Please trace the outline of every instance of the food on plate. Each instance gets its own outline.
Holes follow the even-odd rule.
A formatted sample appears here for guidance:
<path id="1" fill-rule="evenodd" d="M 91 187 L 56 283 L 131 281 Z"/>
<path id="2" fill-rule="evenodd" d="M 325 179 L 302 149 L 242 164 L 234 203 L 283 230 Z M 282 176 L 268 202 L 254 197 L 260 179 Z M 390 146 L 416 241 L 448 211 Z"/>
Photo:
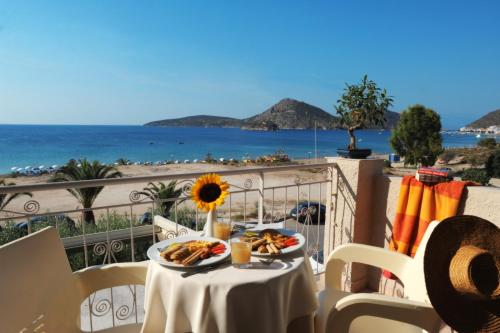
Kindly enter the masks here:
<path id="1" fill-rule="evenodd" d="M 259 253 L 268 253 L 274 255 L 280 254 L 282 249 L 293 246 L 298 245 L 299 243 L 296 237 L 282 234 L 277 230 L 273 229 L 264 229 L 258 233 L 251 231 L 246 232 L 242 238 L 248 241 L 248 240 L 252 242 L 252 251 L 255 251 Z"/>
<path id="2" fill-rule="evenodd" d="M 220 242 L 214 242 L 198 240 L 194 240 L 181 243 L 174 243 L 169 246 L 160 253 L 160 256 L 164 258 L 165 260 L 186 266 L 194 265 L 197 261 L 206 259 L 224 253 L 226 249 L 225 245 Z"/>

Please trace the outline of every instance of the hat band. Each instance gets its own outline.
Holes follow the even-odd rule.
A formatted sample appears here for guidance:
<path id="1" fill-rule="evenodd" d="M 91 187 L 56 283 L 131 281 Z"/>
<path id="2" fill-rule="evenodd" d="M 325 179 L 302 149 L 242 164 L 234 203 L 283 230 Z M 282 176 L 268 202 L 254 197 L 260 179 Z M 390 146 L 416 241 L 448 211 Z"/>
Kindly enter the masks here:
<path id="1" fill-rule="evenodd" d="M 449 271 L 450 280 L 453 286 L 458 293 L 467 297 L 475 299 L 494 299 L 500 297 L 499 270 L 499 264 L 489 251 L 470 245 L 460 247 L 450 262 Z"/>

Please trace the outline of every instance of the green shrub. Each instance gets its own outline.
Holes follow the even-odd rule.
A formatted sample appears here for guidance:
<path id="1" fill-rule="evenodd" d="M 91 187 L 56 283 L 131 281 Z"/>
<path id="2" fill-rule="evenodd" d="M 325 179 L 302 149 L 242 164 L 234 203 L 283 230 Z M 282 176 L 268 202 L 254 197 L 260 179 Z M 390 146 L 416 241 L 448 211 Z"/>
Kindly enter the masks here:
<path id="1" fill-rule="evenodd" d="M 491 154 L 485 164 L 486 170 L 489 176 L 491 177 L 500 178 L 500 149 L 497 149 Z"/>
<path id="2" fill-rule="evenodd" d="M 490 178 L 491 178 L 487 173 L 485 169 L 471 168 L 464 171 L 462 175 L 462 180 L 466 180 L 476 182 L 481 184 L 482 185 L 488 185 Z"/>
<path id="3" fill-rule="evenodd" d="M 198 226 L 196 226 L 196 210 L 191 208 L 186 207 L 182 207 L 177 209 L 177 211 L 173 210 L 172 209 L 168 217 L 169 220 L 176 222 L 180 225 L 190 228 L 194 230 L 202 230 L 206 221 L 200 217 L 198 219 Z M 177 217 L 177 222 L 176 220 Z"/>
<path id="4" fill-rule="evenodd" d="M 448 150 L 445 150 L 438 158 L 446 163 L 450 162 L 452 160 L 456 157 L 456 153 L 452 151 Z"/>
<path id="5" fill-rule="evenodd" d="M 399 155 L 404 156 L 404 165 L 416 165 L 421 164 L 425 166 L 433 166 L 438 156 L 443 152 L 441 130 L 441 123 L 439 114 L 431 109 L 421 105 L 415 105 L 409 107 L 401 113 L 401 117 L 395 128 L 391 133 L 390 142 L 391 146 Z"/>
<path id="6" fill-rule="evenodd" d="M 477 146 L 486 148 L 490 149 L 494 149 L 496 146 L 496 140 L 493 138 L 486 138 L 482 139 L 477 142 Z"/>
<path id="7" fill-rule="evenodd" d="M 385 159 L 383 163 L 384 163 L 384 167 L 386 168 L 390 168 L 392 167 L 391 165 L 391 161 L 390 161 L 386 159 Z"/>

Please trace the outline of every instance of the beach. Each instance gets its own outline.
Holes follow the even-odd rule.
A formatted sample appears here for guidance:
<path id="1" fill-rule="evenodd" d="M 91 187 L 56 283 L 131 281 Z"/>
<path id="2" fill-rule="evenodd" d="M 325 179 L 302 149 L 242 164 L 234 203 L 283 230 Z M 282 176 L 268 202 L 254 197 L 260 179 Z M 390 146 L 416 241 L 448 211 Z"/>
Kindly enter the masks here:
<path id="1" fill-rule="evenodd" d="M 285 195 L 288 212 L 296 203 L 297 193 L 295 182 L 298 178 L 301 183 L 314 182 L 326 180 L 326 173 L 314 173 L 309 170 L 302 170 L 298 171 L 283 171 L 275 173 L 265 174 L 265 188 L 272 187 L 290 185 L 286 193 L 284 189 L 269 190 L 264 193 L 267 212 L 274 210 L 285 213 Z M 139 165 L 117 166 L 118 170 L 123 173 L 123 177 L 167 175 L 198 172 L 212 172 L 228 170 L 240 169 L 244 166 L 234 166 L 221 164 L 197 163 L 189 164 L 172 164 L 161 166 L 149 166 Z M 32 198 L 25 196 L 12 201 L 6 208 L 11 211 L 22 212 L 26 200 L 36 200 L 40 205 L 39 213 L 72 210 L 82 208 L 74 197 L 66 190 L 51 190 L 47 191 L 34 192 Z M 131 210 L 129 197 L 132 191 L 140 191 L 146 186 L 148 182 L 140 183 L 106 186 L 99 195 L 94 204 L 96 215 L 107 214 L 107 210 L 98 208 L 113 205 L 125 205 L 121 207 L 110 208 L 110 211 L 120 214 L 130 214 Z M 258 188 L 258 175 L 249 173 L 250 174 L 224 177 L 232 186 L 232 191 L 237 191 L 239 187 L 244 187 L 246 179 L 250 179 L 254 190 Z M 228 212 L 230 204 L 232 213 L 243 215 L 245 198 L 243 192 L 232 196 L 220 210 Z M 14 182 L 18 185 L 37 184 L 47 183 L 52 175 L 42 175 L 34 177 L 25 177 L 7 178 L 6 182 Z M 320 186 L 316 184 L 310 186 L 304 185 L 300 187 L 299 200 L 320 200 Z M 246 213 L 250 216 L 255 210 L 255 206 L 258 199 L 257 191 L 251 191 L 246 194 Z M 132 214 L 137 216 L 141 215 L 150 208 L 151 204 L 142 204 L 132 206 Z M 326 184 L 321 184 L 321 202 L 325 201 Z M 182 206 L 194 208 L 190 201 L 185 201 Z M 307 164 L 303 164 L 306 169 Z"/>

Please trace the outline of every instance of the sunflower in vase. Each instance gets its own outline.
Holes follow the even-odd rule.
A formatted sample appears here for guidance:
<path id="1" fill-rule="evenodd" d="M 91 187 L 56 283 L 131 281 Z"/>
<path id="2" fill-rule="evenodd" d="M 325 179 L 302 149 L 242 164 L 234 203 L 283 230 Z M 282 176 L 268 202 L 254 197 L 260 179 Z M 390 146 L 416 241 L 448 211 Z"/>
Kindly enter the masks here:
<path id="1" fill-rule="evenodd" d="M 203 210 L 208 213 L 207 216 L 207 222 L 204 229 L 205 236 L 213 237 L 213 223 L 216 219 L 216 207 L 222 205 L 226 197 L 229 193 L 229 185 L 226 181 L 222 181 L 220 175 L 214 174 L 205 174 L 198 178 L 192 188 L 191 193 L 191 198 L 196 204 L 198 208 Z"/>

